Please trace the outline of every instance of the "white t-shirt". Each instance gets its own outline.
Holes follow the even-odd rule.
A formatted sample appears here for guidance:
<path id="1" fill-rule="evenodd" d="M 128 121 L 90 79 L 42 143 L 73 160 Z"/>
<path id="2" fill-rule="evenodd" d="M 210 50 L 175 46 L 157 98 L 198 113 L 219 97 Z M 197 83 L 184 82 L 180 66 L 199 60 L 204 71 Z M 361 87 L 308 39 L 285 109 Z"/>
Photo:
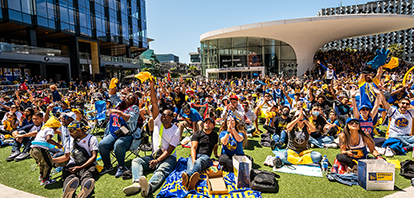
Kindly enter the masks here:
<path id="1" fill-rule="evenodd" d="M 98 141 L 96 137 L 89 134 L 82 139 L 77 142 L 79 146 L 80 146 L 86 150 L 88 153 L 90 157 L 92 152 L 93 151 L 98 151 Z M 69 151 L 70 153 L 73 149 L 74 143 L 73 145 L 74 138 L 72 137 L 70 137 L 70 146 Z M 70 156 L 70 160 L 68 164 L 75 163 L 74 159 L 73 158 L 71 154 Z M 65 152 L 66 154 L 66 151 Z"/>
<path id="2" fill-rule="evenodd" d="M 387 112 L 388 115 L 391 119 L 389 129 L 389 134 L 390 136 L 401 135 L 409 135 L 411 134 L 412 126 L 412 122 L 414 114 L 414 109 L 408 110 L 403 114 L 402 115 L 398 109 L 394 107 L 390 107 Z"/>
<path id="3" fill-rule="evenodd" d="M 326 79 L 333 79 L 334 77 L 334 70 L 333 69 L 329 69 L 329 67 L 326 71 Z"/>
<path id="4" fill-rule="evenodd" d="M 70 153 L 71 149 L 70 148 L 71 143 L 70 140 L 70 134 L 67 128 L 68 127 L 66 127 L 62 125 L 59 129 L 61 131 L 62 145 L 65 152 L 66 153 Z"/>
<path id="5" fill-rule="evenodd" d="M 161 148 L 164 150 L 168 150 L 169 145 L 176 147 L 179 144 L 180 140 L 180 131 L 178 127 L 172 123 L 172 127 L 168 128 L 169 129 L 164 128 L 163 131 L 162 137 Z M 162 123 L 161 120 L 161 115 L 160 113 L 154 121 L 153 142 L 153 154 L 157 149 L 158 151 L 159 145 L 160 131 Z M 176 158 L 176 152 L 174 151 L 171 155 L 175 156 Z"/>
<path id="6" fill-rule="evenodd" d="M 277 105 L 275 101 L 273 100 L 268 101 L 266 104 L 265 104 L 264 104 L 261 109 L 264 113 L 265 112 L 273 106 L 276 106 Z M 263 98 L 258 104 L 258 106 L 260 106 L 264 103 L 265 103 L 265 101 Z"/>
<path id="7" fill-rule="evenodd" d="M 44 128 L 44 129 L 39 131 L 36 136 L 34 140 L 35 141 L 39 141 L 46 142 L 46 138 L 49 134 L 50 135 L 54 136 L 54 130 L 51 128 Z M 42 145 L 37 145 L 37 144 L 35 145 L 31 145 L 31 148 L 39 147 L 44 149 L 48 150 L 49 148 Z"/>
<path id="8" fill-rule="evenodd" d="M 243 114 L 250 120 L 250 125 L 253 125 L 254 120 L 256 119 L 256 115 L 255 114 L 250 108 L 248 111 Z"/>
<path id="9" fill-rule="evenodd" d="M 18 111 L 15 112 L 16 116 L 16 119 L 19 120 L 21 119 L 22 115 L 22 113 Z M 3 118 L 1 123 L 3 123 L 6 119 L 7 121 L 7 113 L 12 113 L 10 111 L 6 113 Z"/>

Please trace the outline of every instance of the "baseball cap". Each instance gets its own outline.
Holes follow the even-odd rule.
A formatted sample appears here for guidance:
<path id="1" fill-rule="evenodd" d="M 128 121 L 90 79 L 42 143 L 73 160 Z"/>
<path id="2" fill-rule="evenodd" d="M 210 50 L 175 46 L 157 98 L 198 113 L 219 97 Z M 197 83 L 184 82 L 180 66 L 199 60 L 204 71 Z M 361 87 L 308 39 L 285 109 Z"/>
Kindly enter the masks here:
<path id="1" fill-rule="evenodd" d="M 347 119 L 346 124 L 347 124 L 352 121 L 358 121 L 359 123 L 359 120 L 355 118 L 350 117 L 350 118 Z"/>
<path id="2" fill-rule="evenodd" d="M 75 120 L 76 120 L 76 114 L 73 112 L 67 112 L 60 114 L 63 116 L 67 116 Z"/>
<path id="3" fill-rule="evenodd" d="M 207 120 L 208 120 L 214 124 L 215 124 L 215 123 L 214 119 L 210 117 L 206 117 L 204 120 L 205 123 Z"/>
<path id="4" fill-rule="evenodd" d="M 238 99 L 237 95 L 232 95 L 230 98 L 230 100 L 235 99 L 233 100 L 238 100 Z"/>
<path id="5" fill-rule="evenodd" d="M 367 108 L 371 109 L 371 107 L 367 106 L 369 105 L 363 104 L 362 105 L 358 107 L 358 111 L 359 111 L 363 108 Z"/>

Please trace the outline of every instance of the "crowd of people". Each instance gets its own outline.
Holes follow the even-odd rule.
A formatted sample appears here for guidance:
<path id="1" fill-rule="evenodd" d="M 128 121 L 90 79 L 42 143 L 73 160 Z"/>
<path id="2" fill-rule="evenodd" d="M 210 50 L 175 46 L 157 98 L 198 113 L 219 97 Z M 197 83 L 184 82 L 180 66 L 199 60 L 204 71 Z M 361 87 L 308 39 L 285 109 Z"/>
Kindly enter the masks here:
<path id="1" fill-rule="evenodd" d="M 59 92 L 56 85 L 51 85 L 48 89 L 38 90 L 30 88 L 2 94 L 0 100 L 2 123 L 1 133 L 13 137 L 14 141 L 8 161 L 18 161 L 33 157 L 39 165 L 41 186 L 56 182 L 49 177 L 53 167 L 63 167 L 64 197 L 72 197 L 79 185 L 82 189 L 77 197 L 87 197 L 94 188 L 96 174 L 104 174 L 116 170 L 115 177 L 120 177 L 130 168 L 132 176 L 132 184 L 122 189 L 126 195 L 140 193 L 144 197 L 157 190 L 173 170 L 177 161 L 176 147 L 180 145 L 185 131 L 192 131 L 191 141 L 191 154 L 188 158 L 187 169 L 182 175 L 182 185 L 188 190 L 195 189 L 201 173 L 210 166 L 211 155 L 217 158 L 222 170 L 233 172 L 232 155 L 243 155 L 250 137 L 268 134 L 271 138 L 270 149 L 287 149 L 279 156 L 284 164 L 303 164 L 320 163 L 323 154 L 310 148 L 339 148 L 337 159 L 349 172 L 357 170 L 355 160 L 370 158 L 381 159 L 413 150 L 414 140 L 412 123 L 414 113 L 411 74 L 404 85 L 403 78 L 408 65 L 402 64 L 394 71 L 386 71 L 381 67 L 377 70 L 368 69 L 367 63 L 373 55 L 367 52 L 329 51 L 317 53 L 316 66 L 300 77 L 268 76 L 257 75 L 253 78 L 190 80 L 174 81 L 150 78 L 145 81 L 134 80 L 129 84 L 122 84 L 115 78 L 97 83 L 90 82 L 82 91 L 72 88 L 66 93 Z M 152 138 L 152 155 L 134 158 L 131 167 L 125 167 L 126 152 L 142 144 L 148 135 Z M 98 104 L 104 104 L 106 125 L 102 137 L 97 137 L 89 132 L 100 123 L 92 117 L 99 115 Z M 103 165 L 102 170 L 95 166 L 98 153 L 102 159 Z M 389 126 L 387 132 L 377 129 L 382 123 Z M 148 180 L 143 173 L 150 170 L 155 173 Z M 118 166 L 114 168 L 111 153 L 115 156 Z M 383 147 L 397 141 L 399 146 Z M 216 125 L 220 126 L 218 134 L 213 130 Z"/>

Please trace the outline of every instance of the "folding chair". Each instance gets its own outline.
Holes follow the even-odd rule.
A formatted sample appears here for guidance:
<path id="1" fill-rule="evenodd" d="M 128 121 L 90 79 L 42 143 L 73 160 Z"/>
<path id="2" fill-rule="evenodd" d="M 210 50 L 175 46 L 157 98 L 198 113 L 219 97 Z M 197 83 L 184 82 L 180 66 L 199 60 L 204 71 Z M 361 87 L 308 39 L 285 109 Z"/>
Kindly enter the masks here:
<path id="1" fill-rule="evenodd" d="M 95 110 L 85 112 L 85 114 L 89 121 L 94 121 L 95 123 L 90 133 L 92 134 L 96 133 L 101 129 L 105 129 L 108 122 L 108 120 L 106 116 L 106 102 L 102 100 L 95 102 Z M 92 113 L 97 113 L 94 116 L 90 115 Z"/>
<path id="2" fill-rule="evenodd" d="M 146 155 L 146 152 L 152 150 L 152 145 L 150 141 L 150 136 L 153 134 L 149 134 L 148 119 L 144 122 L 144 123 L 142 127 L 133 133 L 141 133 L 141 136 L 138 138 L 134 138 L 129 149 L 129 150 L 126 151 L 131 153 L 125 155 L 125 159 L 127 159 L 133 154 L 137 157 L 142 157 L 138 154 L 142 151 L 144 151 L 144 155 Z M 112 157 L 111 158 L 111 162 L 112 166 L 117 162 L 115 154 L 113 150 L 110 153 Z"/>

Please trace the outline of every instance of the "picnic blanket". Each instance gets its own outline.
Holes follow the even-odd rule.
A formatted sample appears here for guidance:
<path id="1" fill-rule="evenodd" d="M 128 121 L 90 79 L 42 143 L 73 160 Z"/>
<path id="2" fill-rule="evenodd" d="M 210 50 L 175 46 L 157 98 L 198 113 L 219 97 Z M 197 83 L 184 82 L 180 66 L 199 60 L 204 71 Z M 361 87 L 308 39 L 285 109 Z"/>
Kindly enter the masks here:
<path id="1" fill-rule="evenodd" d="M 187 164 L 187 158 L 182 158 L 181 156 L 178 160 L 174 170 L 166 179 L 165 183 L 162 188 L 160 192 L 157 196 L 157 198 L 179 197 L 198 198 L 205 198 L 210 197 L 214 198 L 235 197 L 251 197 L 262 198 L 261 193 L 253 190 L 249 188 L 242 188 L 238 189 L 235 185 L 235 178 L 233 173 L 224 172 L 224 178 L 229 194 L 227 195 L 209 195 L 206 178 L 206 174 L 204 172 L 200 175 L 200 179 L 196 186 L 195 190 L 187 191 L 182 185 L 182 181 L 181 174 L 186 170 Z"/>
<path id="2" fill-rule="evenodd" d="M 312 164 L 310 165 L 285 165 L 281 168 L 276 169 L 278 168 L 273 167 L 273 171 L 278 172 L 289 173 L 293 174 L 297 174 L 301 175 L 319 177 L 323 177 L 323 175 L 320 166 L 316 164 Z M 273 152 L 275 156 L 279 156 L 286 152 L 286 149 L 279 149 L 277 148 L 273 150 Z"/>
<path id="3" fill-rule="evenodd" d="M 283 167 L 279 168 L 277 168 L 273 167 L 273 171 L 287 173 L 302 175 L 308 176 L 319 177 L 323 177 L 322 171 L 319 165 L 284 165 Z"/>

